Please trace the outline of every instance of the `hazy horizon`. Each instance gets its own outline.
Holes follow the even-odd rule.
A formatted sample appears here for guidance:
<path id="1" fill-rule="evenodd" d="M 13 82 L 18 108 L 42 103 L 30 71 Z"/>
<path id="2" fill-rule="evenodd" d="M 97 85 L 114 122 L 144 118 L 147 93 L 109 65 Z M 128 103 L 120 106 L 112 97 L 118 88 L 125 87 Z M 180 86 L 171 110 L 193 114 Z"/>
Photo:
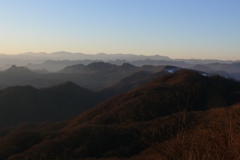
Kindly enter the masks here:
<path id="1" fill-rule="evenodd" d="M 123 55 L 127 55 L 144 56 L 160 56 L 167 57 L 173 60 L 183 59 L 188 60 L 194 59 L 199 60 L 212 60 L 229 61 L 239 61 L 240 59 L 231 59 L 217 58 L 219 57 L 213 58 L 207 58 L 201 57 L 203 58 L 191 57 L 193 58 L 189 57 L 185 58 L 186 57 L 178 57 L 174 58 L 166 55 L 158 54 L 142 54 L 126 53 L 105 53 L 101 52 L 95 53 L 90 54 L 81 52 L 75 52 L 61 51 L 47 52 L 41 51 L 43 52 L 34 52 L 28 51 L 30 52 L 14 53 L 10 54 L 4 53 L 0 53 L 0 55 L 3 54 L 1 55 L 14 56 L 21 55 L 30 53 L 31 54 L 41 54 L 41 53 L 49 55 L 53 53 L 57 53 L 64 52 L 73 54 L 77 54 L 94 55 L 102 54 L 111 55 L 119 55 L 119 54 Z"/>
<path id="2" fill-rule="evenodd" d="M 114 54 L 120 53 L 124 54 L 147 55 L 158 55 L 167 56 L 173 59 L 205 59 L 236 60 L 240 60 L 240 29 L 240 1 L 234 0 L 230 2 L 228 1 L 192 1 L 186 0 L 182 1 L 136 0 L 118 0 L 114 1 L 104 0 L 99 1 L 95 0 L 90 1 L 80 0 L 67 1 L 47 0 L 38 1 L 24 0 L 20 1 L 14 0 L 1 2 L 0 18 L 1 22 L 0 32 L 1 36 L 0 43 L 0 53 L 7 54 L 16 54 L 30 52 L 44 52 L 49 53 L 61 51 L 76 53 L 95 54 L 99 53 Z"/>

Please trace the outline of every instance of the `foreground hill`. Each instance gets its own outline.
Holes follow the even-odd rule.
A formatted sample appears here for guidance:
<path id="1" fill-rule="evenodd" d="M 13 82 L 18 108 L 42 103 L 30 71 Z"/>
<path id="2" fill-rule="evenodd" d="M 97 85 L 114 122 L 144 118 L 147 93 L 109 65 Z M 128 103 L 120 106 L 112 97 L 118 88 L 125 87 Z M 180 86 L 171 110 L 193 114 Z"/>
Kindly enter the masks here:
<path id="1" fill-rule="evenodd" d="M 240 101 L 239 90 L 240 92 L 240 83 L 236 81 L 217 76 L 206 77 L 205 75 L 195 71 L 179 70 L 172 74 L 168 74 L 160 77 L 141 87 L 105 101 L 92 109 L 81 115 L 76 122 L 83 122 L 90 121 L 94 123 L 99 123 L 110 124 L 119 123 L 123 121 L 130 121 L 133 119 L 139 121 L 149 120 L 156 117 L 160 117 L 175 113 L 180 111 L 205 110 L 217 107 L 223 107 L 232 105 L 239 101 Z M 83 115 L 87 114 L 87 116 Z"/>
<path id="2" fill-rule="evenodd" d="M 238 135 L 239 129 L 238 125 L 240 122 L 239 116 L 240 106 L 236 104 L 240 101 L 240 83 L 233 80 L 226 79 L 218 76 L 208 77 L 204 74 L 198 72 L 185 70 L 179 70 L 156 79 L 149 83 L 141 87 L 120 95 L 114 97 L 81 114 L 77 117 L 56 123 L 27 123 L 11 128 L 2 129 L 0 132 L 0 159 L 88 159 L 102 158 L 119 159 L 123 158 L 138 159 L 190 159 L 217 159 L 221 158 L 226 159 L 235 159 L 239 154 L 238 147 L 239 149 L 240 139 Z"/>

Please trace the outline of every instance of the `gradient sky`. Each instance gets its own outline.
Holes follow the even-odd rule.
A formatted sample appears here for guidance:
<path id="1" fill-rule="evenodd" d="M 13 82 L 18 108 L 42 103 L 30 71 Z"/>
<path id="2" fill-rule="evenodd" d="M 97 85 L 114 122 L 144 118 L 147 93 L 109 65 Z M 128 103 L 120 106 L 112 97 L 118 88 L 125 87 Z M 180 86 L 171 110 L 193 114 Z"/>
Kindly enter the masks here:
<path id="1" fill-rule="evenodd" d="M 13 54 L 28 52 L 52 52 L 61 51 L 78 52 L 90 54 L 102 53 L 115 54 L 113 53 L 154 55 L 156 54 L 168 56 L 171 58 L 192 58 L 215 59 L 229 59 L 233 60 L 240 59 L 240 0 L 136 0 L 0 0 L 0 53 Z"/>

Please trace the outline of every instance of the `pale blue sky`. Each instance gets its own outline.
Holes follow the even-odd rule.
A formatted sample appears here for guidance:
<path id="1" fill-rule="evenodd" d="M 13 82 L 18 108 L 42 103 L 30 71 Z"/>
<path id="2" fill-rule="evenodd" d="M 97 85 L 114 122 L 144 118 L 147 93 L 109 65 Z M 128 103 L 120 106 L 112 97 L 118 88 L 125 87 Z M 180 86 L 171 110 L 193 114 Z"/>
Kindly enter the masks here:
<path id="1" fill-rule="evenodd" d="M 0 0 L 0 53 L 13 54 L 27 52 L 49 52 L 61 51 L 78 52 L 90 54 L 94 54 L 102 52 L 110 54 L 119 53 L 127 54 L 130 53 L 135 54 L 154 55 L 156 54 L 168 56 L 171 58 L 192 58 L 215 59 L 240 59 L 240 0 Z"/>

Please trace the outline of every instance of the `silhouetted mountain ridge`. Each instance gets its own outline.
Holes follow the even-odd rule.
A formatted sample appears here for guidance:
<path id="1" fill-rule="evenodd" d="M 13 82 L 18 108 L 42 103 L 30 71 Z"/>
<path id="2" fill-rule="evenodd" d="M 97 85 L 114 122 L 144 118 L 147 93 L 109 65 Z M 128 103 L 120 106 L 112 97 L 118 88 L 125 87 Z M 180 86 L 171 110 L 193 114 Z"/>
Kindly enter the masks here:
<path id="1" fill-rule="evenodd" d="M 124 65 L 119 66 L 112 64 L 104 62 L 94 62 L 90 64 L 86 66 L 85 66 L 81 64 L 74 65 L 72 66 L 68 66 L 59 72 L 62 73 L 80 73 L 97 72 L 101 72 L 101 71 L 105 72 L 109 71 L 120 72 L 132 72 L 136 71 L 139 67 L 137 67 L 127 63 L 122 64 Z"/>
<path id="2" fill-rule="evenodd" d="M 103 100 L 98 94 L 87 89 L 82 88 L 75 84 L 71 82 L 65 82 L 65 83 L 46 88 L 41 89 L 37 89 L 31 86 L 15 86 L 6 88 L 0 91 L 0 112 L 1 116 L 0 127 L 8 126 L 13 125 L 24 122 L 48 121 L 52 121 L 61 120 L 76 115 L 89 108 L 92 107 L 98 103 Z"/>
<path id="3" fill-rule="evenodd" d="M 6 73 L 19 74 L 31 74 L 35 72 L 30 71 L 28 68 L 24 67 L 17 67 L 16 65 L 12 65 L 10 68 L 2 72 L 2 73 Z"/>
<path id="4" fill-rule="evenodd" d="M 116 68 L 116 65 L 113 65 L 109 63 L 101 62 L 94 62 L 92 63 L 88 65 L 87 65 L 85 69 L 89 71 L 103 71 L 112 70 Z"/>

